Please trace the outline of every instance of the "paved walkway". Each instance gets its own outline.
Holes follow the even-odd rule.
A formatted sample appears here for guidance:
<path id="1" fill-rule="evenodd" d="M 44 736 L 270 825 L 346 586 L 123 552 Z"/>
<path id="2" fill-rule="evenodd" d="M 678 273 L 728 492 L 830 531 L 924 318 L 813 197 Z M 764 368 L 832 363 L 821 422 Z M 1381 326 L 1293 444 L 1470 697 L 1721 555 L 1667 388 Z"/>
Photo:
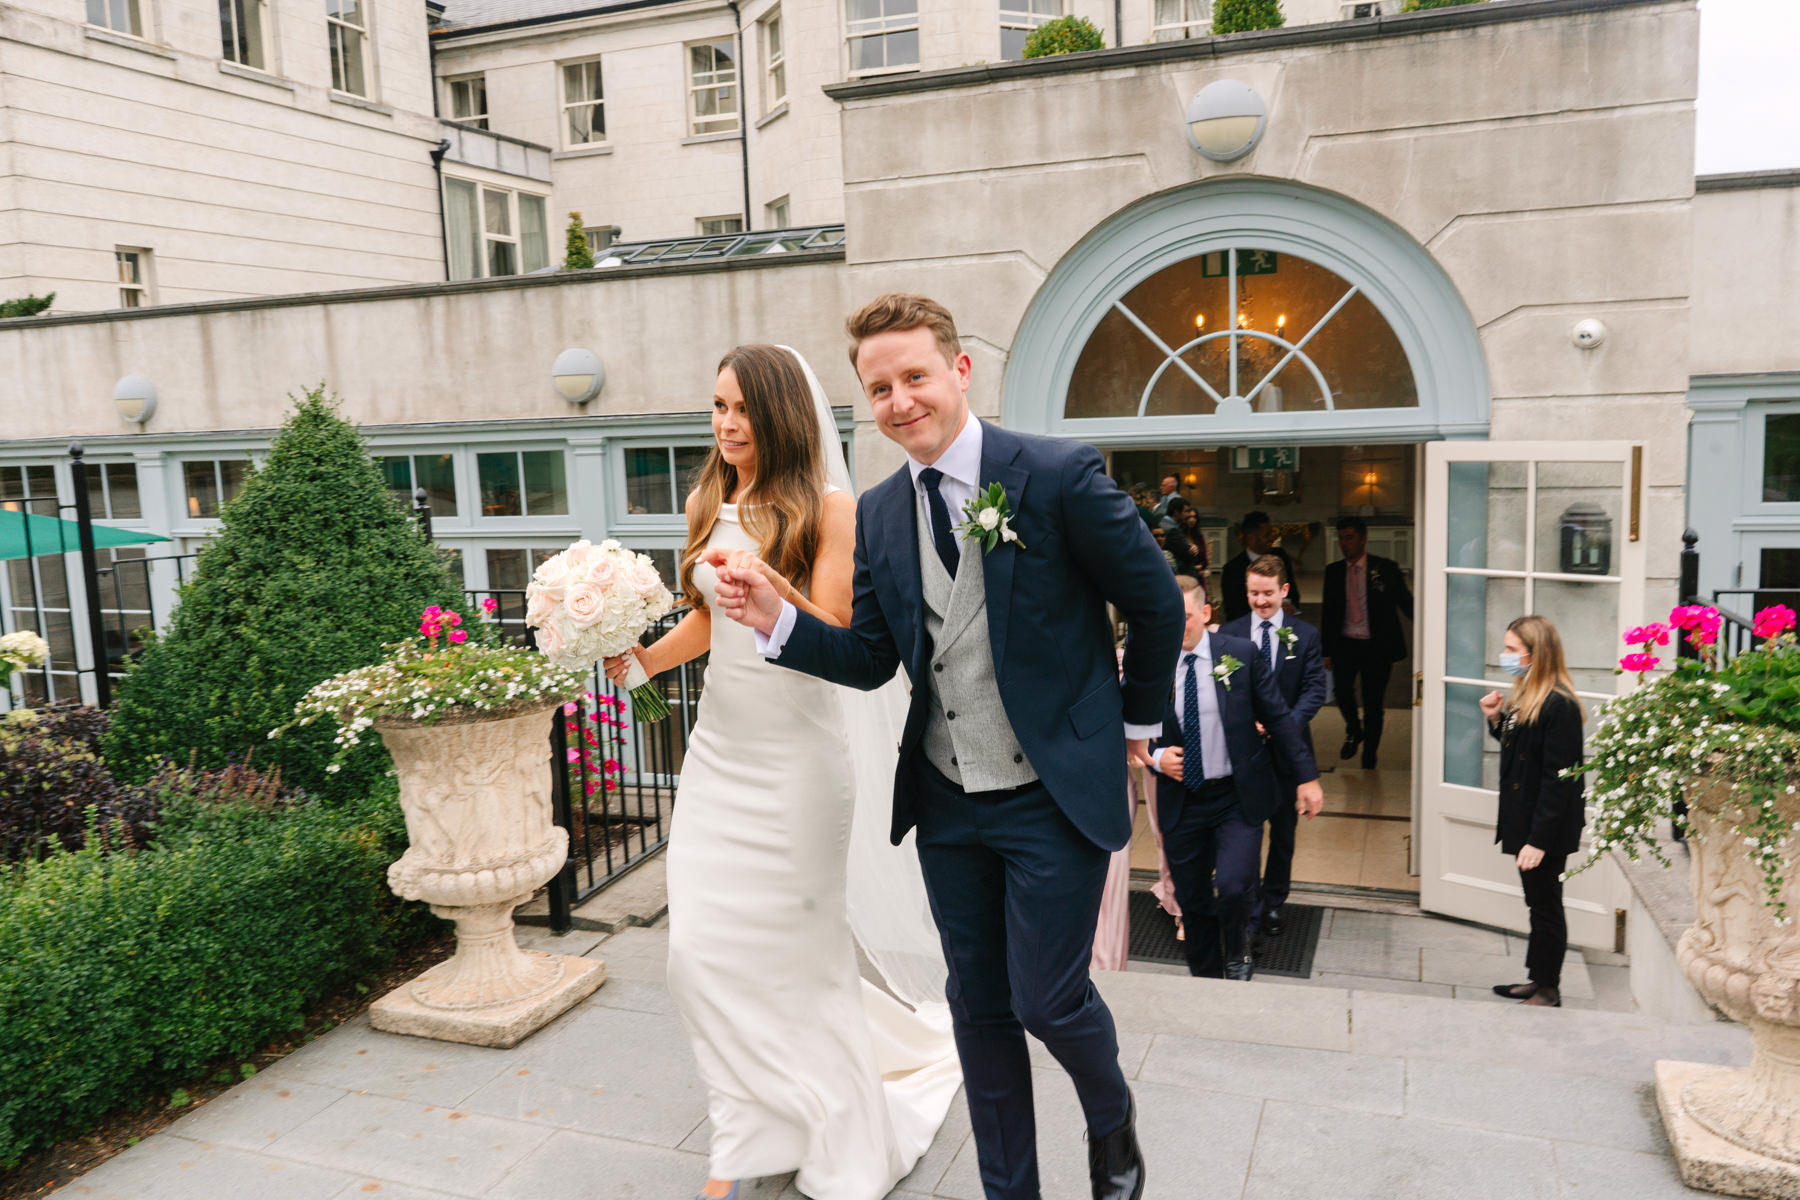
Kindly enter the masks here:
<path id="1" fill-rule="evenodd" d="M 1549 1200 L 1649 1200 L 1694 1195 L 1679 1185 L 1661 1134 L 1649 1083 L 1656 1058 L 1745 1063 L 1748 1035 L 1733 1025 L 1667 1027 L 1629 1012 L 1527 1009 L 1332 985 L 1237 984 L 1139 970 L 1097 977 L 1119 1023 L 1122 1061 L 1136 1093 L 1154 1200 Z M 71 1184 L 59 1194 L 113 1200 L 431 1200 L 450 1196 L 542 1200 L 688 1200 L 705 1174 L 705 1098 L 662 978 L 668 935 L 658 928 L 627 928 L 613 935 L 522 931 L 522 941 L 605 958 L 611 978 L 593 998 L 512 1052 L 467 1047 L 376 1033 L 359 1017 Z M 1039 1050 L 1039 1121 L 1045 1200 L 1082 1200 L 1087 1194 L 1079 1109 L 1066 1079 Z M 938 1139 L 894 1200 L 980 1200 L 968 1119 L 959 1099 Z M 1457 987 L 1422 977 L 1458 972 L 1455 946 L 1403 945 L 1399 917 L 1377 922 L 1339 912 L 1333 928 L 1380 927 L 1393 950 L 1382 963 L 1403 975 L 1418 962 L 1418 986 Z M 748 1190 L 756 1200 L 787 1200 L 799 1194 L 782 1178 Z"/>

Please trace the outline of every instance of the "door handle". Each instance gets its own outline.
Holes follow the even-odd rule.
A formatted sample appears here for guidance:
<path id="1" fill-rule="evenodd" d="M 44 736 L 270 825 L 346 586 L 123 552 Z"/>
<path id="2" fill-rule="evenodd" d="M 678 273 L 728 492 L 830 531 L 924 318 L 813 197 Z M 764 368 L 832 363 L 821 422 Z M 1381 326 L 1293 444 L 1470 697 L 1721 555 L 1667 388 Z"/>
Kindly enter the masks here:
<path id="1" fill-rule="evenodd" d="M 1417 708 L 1422 707 L 1423 681 L 1423 671 L 1416 671 L 1414 676 L 1415 688 L 1415 693 L 1413 703 L 1413 707 Z"/>

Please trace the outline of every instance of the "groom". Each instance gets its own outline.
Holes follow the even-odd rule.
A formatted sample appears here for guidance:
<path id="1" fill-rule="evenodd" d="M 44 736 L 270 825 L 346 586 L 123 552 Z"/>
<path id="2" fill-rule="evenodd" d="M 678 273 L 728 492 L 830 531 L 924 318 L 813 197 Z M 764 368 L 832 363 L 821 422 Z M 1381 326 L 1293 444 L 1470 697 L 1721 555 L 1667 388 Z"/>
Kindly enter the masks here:
<path id="1" fill-rule="evenodd" d="M 989 1200 L 1038 1200 L 1039 1186 L 1027 1030 L 1041 1040 L 1074 1080 L 1089 1131 L 1090 1172 L 1095 1200 L 1139 1200 L 1145 1173 L 1111 1014 L 1089 980 L 1088 967 L 1109 855 L 1129 842 L 1126 761 L 1146 761 L 1147 739 L 1158 734 L 1183 629 L 1183 603 L 1171 572 L 1130 499 L 1104 474 L 1101 456 L 1087 445 L 1015 434 L 971 417 L 966 398 L 972 368 L 948 311 L 925 296 L 889 293 L 848 318 L 851 358 L 881 431 L 908 453 L 908 465 L 859 497 L 853 611 L 848 628 L 830 626 L 784 602 L 759 573 L 725 570 L 718 591 L 725 614 L 757 631 L 759 650 L 773 662 L 846 685 L 874 689 L 904 666 L 913 685 L 894 787 L 893 842 L 917 825 L 917 848 L 949 970 L 947 988 L 984 1187 Z M 992 546 L 962 532 L 970 500 L 994 512 Z M 1121 681 L 1106 604 L 1114 605 L 1130 625 Z M 984 499 L 994 483 L 1005 489 L 1001 506 Z"/>

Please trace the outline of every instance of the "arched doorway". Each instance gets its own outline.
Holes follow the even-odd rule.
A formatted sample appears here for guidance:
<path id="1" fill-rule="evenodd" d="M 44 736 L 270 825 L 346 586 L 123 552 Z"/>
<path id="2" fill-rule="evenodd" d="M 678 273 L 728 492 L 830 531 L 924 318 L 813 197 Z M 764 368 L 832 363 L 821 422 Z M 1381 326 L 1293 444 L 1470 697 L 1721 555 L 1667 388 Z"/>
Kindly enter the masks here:
<path id="1" fill-rule="evenodd" d="M 1386 218 L 1347 198 L 1287 181 L 1237 178 L 1196 183 L 1145 198 L 1103 222 L 1063 257 L 1032 301 L 1011 347 L 1003 390 L 1003 423 L 1015 429 L 1072 437 L 1103 448 L 1120 482 L 1170 479 L 1215 522 L 1204 531 L 1214 565 L 1239 552 L 1235 530 L 1248 509 L 1264 510 L 1296 546 L 1302 617 L 1320 624 L 1319 584 L 1337 550 L 1336 517 L 1365 516 L 1371 552 L 1401 561 L 1419 605 L 1407 652 L 1386 690 L 1387 738 L 1404 729 L 1405 747 L 1384 745 L 1375 780 L 1336 753 L 1346 728 L 1328 704 L 1313 725 L 1329 802 L 1348 841 L 1383 847 L 1390 869 L 1371 873 L 1369 858 L 1318 883 L 1402 890 L 1391 863 L 1402 852 L 1405 878 L 1425 908 L 1502 926 L 1523 920 L 1513 866 L 1491 847 L 1496 752 L 1471 714 L 1482 689 L 1507 685 L 1497 661 L 1506 620 L 1528 610 L 1600 628 L 1633 616 L 1643 568 L 1635 531 L 1600 575 L 1558 561 L 1554 532 L 1570 512 L 1595 510 L 1623 530 L 1642 490 L 1630 444 L 1487 443 L 1491 395 L 1483 345 L 1458 289 L 1427 250 Z M 1609 942 L 1611 907 L 1592 875 L 1569 887 L 1571 929 L 1580 945 Z M 1294 878 L 1302 882 L 1307 834 L 1326 841 L 1326 820 L 1302 830 Z M 1591 696 L 1602 699 L 1613 679 L 1596 674 Z M 1603 630 L 1590 640 L 1604 652 L 1612 640 Z"/>

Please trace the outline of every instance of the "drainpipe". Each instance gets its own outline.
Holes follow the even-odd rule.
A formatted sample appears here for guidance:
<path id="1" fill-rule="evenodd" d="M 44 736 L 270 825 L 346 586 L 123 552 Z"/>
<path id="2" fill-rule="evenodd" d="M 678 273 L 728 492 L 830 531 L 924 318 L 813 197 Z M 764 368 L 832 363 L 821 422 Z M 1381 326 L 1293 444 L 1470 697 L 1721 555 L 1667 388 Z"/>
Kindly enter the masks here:
<path id="1" fill-rule="evenodd" d="M 451 147 L 451 141 L 445 137 L 430 152 L 437 180 L 437 190 L 440 202 L 440 238 L 444 264 L 445 280 L 449 282 L 450 272 L 447 220 L 445 216 L 444 196 L 444 180 L 442 166 L 443 159 Z"/>
<path id="2" fill-rule="evenodd" d="M 737 56 L 740 129 L 742 188 L 744 211 L 744 233 L 752 232 L 754 225 L 751 209 L 751 193 L 748 145 L 750 130 L 747 118 L 747 64 L 745 59 L 743 30 L 740 6 L 738 0 L 727 0 L 727 6 L 733 13 L 736 26 L 735 44 Z"/>
<path id="3" fill-rule="evenodd" d="M 1123 0 L 1114 0 L 1113 12 L 1114 18 L 1114 43 L 1116 49 L 1122 47 L 1122 6 Z"/>

